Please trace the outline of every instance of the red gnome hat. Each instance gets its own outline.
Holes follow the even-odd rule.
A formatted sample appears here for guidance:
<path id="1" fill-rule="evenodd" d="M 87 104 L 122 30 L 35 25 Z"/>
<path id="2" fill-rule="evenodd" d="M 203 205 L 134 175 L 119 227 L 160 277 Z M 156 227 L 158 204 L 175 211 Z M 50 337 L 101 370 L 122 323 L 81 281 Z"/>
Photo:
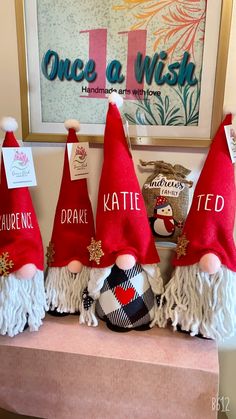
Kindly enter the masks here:
<path id="1" fill-rule="evenodd" d="M 88 193 L 87 183 L 87 179 L 71 180 L 67 148 L 66 146 L 64 158 L 64 165 L 60 191 L 54 221 L 52 236 L 47 255 L 48 257 L 48 265 L 51 267 L 63 267 L 73 262 L 77 261 L 88 267 L 92 264 L 89 260 L 89 253 L 87 248 L 91 241 L 91 237 L 94 237 L 94 226 L 92 208 Z M 80 127 L 79 122 L 75 120 L 69 120 L 65 122 L 65 126 L 68 130 L 67 143 L 78 143 L 79 148 L 78 139 L 76 133 Z"/>
<path id="2" fill-rule="evenodd" d="M 113 92 L 110 96 L 109 101 L 110 101 L 107 115 L 104 142 L 104 159 L 99 187 L 97 212 L 96 221 L 96 232 L 97 244 L 101 245 L 100 254 L 98 250 L 96 262 L 101 268 L 110 266 L 116 264 L 121 269 L 130 269 L 136 262 L 140 264 L 151 264 L 159 262 L 159 258 L 155 246 L 148 220 L 144 202 L 138 181 L 136 176 L 132 157 L 128 147 L 123 127 L 121 116 L 117 106 L 123 102 L 122 98 L 117 94 Z M 131 260 L 124 259 L 128 256 Z"/>
<path id="3" fill-rule="evenodd" d="M 183 266 L 192 265 L 199 262 L 206 254 L 212 254 L 218 262 L 217 271 L 221 263 L 236 273 L 236 250 L 233 237 L 234 224 L 236 204 L 236 194 L 234 174 L 234 167 L 231 160 L 225 136 L 224 126 L 232 124 L 232 116 L 230 114 L 225 117 L 218 130 L 213 141 L 203 168 L 196 186 L 190 211 L 187 217 L 181 237 L 178 238 L 177 255 L 174 261 L 174 266 Z M 216 268 L 210 272 L 209 267 L 204 270 L 204 262 L 201 270 L 210 273 L 216 273 Z"/>
<path id="4" fill-rule="evenodd" d="M 43 271 L 43 248 L 41 236 L 36 216 L 29 191 L 27 187 L 8 189 L 3 157 L 1 163 L 1 174 L 0 193 L 1 197 L 0 210 L 0 257 L 2 260 L 0 264 L 0 276 L 9 274 L 19 270 L 23 266 L 29 264 L 35 265 L 39 270 Z M 4 118 L 1 123 L 1 127 L 6 133 L 2 147 L 19 147 L 13 132 L 18 129 L 17 122 L 12 118 Z M 30 277 L 34 275 L 36 269 L 32 267 L 26 271 L 19 271 L 19 276 Z M 24 148 L 20 148 L 22 156 L 24 153 Z"/>

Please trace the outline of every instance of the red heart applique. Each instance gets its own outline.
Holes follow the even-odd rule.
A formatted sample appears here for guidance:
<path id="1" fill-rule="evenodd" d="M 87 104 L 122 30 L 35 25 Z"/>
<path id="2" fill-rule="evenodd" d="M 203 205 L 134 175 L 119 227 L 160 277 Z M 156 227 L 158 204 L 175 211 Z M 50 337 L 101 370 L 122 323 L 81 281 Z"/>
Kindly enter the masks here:
<path id="1" fill-rule="evenodd" d="M 123 305 L 127 304 L 133 299 L 135 292 L 134 288 L 129 288 L 125 289 L 120 286 L 117 286 L 115 289 L 115 293 L 116 297 L 121 304 Z"/>

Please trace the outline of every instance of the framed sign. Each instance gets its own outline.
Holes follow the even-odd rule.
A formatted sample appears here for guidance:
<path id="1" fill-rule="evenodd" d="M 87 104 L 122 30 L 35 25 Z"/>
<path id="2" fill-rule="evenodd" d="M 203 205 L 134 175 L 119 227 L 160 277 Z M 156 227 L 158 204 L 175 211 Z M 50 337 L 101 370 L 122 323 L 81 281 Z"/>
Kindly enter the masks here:
<path id="1" fill-rule="evenodd" d="M 222 118 L 222 111 L 232 6 L 232 0 L 89 0 L 82 2 L 75 0 L 15 0 L 19 55 L 23 140 L 31 141 L 64 142 L 65 138 L 64 119 L 77 118 L 81 124 L 81 135 L 84 141 L 102 142 L 107 108 L 107 97 L 113 91 L 117 91 L 124 99 L 122 114 L 129 124 L 129 133 L 133 144 L 195 147 L 208 146 Z"/>

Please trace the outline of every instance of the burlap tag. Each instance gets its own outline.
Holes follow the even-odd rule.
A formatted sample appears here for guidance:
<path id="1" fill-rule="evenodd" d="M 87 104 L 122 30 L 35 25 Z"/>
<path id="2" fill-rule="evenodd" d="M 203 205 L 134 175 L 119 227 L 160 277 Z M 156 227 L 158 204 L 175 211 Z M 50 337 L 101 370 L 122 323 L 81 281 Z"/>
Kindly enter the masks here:
<path id="1" fill-rule="evenodd" d="M 146 162 L 139 160 L 142 167 L 153 166 L 154 169 L 152 173 L 147 179 L 143 186 L 142 191 L 146 207 L 151 228 L 156 241 L 170 241 L 176 243 L 177 239 L 180 234 L 187 214 L 189 202 L 189 190 L 192 186 L 192 181 L 187 180 L 186 177 L 191 171 L 182 166 L 177 164 L 173 166 L 170 164 L 163 161 L 154 161 Z"/>

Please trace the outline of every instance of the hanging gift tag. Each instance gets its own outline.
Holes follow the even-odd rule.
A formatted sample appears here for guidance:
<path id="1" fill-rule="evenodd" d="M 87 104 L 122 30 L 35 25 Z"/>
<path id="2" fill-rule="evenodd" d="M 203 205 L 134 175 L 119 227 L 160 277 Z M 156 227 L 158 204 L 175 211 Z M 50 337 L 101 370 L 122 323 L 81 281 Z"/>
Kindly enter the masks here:
<path id="1" fill-rule="evenodd" d="M 224 126 L 226 137 L 227 142 L 230 155 L 233 164 L 234 163 L 236 162 L 236 130 L 233 125 L 227 125 L 225 126 Z"/>
<path id="2" fill-rule="evenodd" d="M 128 120 L 125 119 L 125 133 L 129 149 L 131 150 L 131 142 L 129 132 L 129 124 Z"/>
<path id="3" fill-rule="evenodd" d="M 2 147 L 3 159 L 6 174 L 8 189 L 17 188 L 32 186 L 36 186 L 37 185 L 34 166 L 32 154 L 32 151 L 30 147 Z"/>
<path id="4" fill-rule="evenodd" d="M 68 157 L 70 170 L 70 174 L 71 180 L 76 180 L 86 178 L 88 178 L 89 174 L 89 145 L 86 141 L 82 143 L 68 143 L 67 146 Z"/>
<path id="5" fill-rule="evenodd" d="M 125 124 L 126 128 L 126 136 L 129 148 L 131 149 L 131 142 L 129 132 L 129 123 L 127 119 L 126 122 L 126 126 Z"/>

